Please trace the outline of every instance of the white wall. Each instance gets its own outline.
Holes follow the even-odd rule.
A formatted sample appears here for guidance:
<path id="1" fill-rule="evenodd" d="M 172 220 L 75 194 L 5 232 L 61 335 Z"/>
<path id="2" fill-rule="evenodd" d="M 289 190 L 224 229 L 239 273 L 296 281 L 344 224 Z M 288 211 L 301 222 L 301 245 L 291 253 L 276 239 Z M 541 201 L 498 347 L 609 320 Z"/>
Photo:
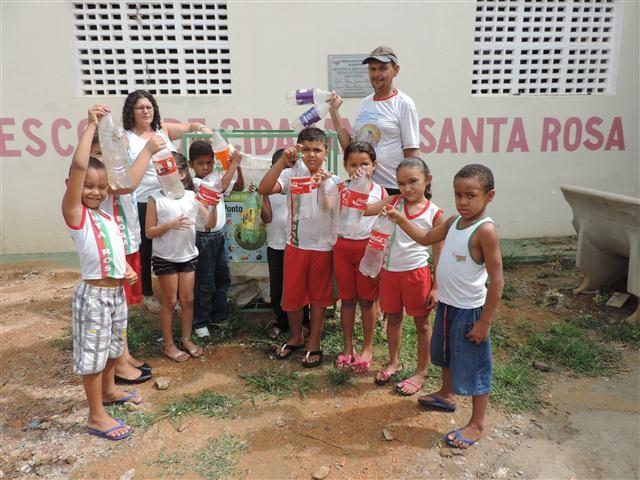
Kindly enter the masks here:
<path id="1" fill-rule="evenodd" d="M 616 93 L 612 95 L 527 97 L 474 97 L 470 95 L 475 4 L 471 2 L 442 2 L 414 3 L 231 3 L 229 10 L 233 95 L 224 97 L 158 97 L 163 117 L 182 120 L 204 118 L 209 125 L 218 126 L 226 119 L 233 119 L 243 128 L 243 118 L 253 128 L 255 119 L 265 119 L 276 129 L 282 119 L 292 119 L 300 109 L 286 105 L 282 97 L 287 90 L 312 86 L 327 87 L 327 54 L 365 53 L 380 45 L 391 45 L 399 55 L 401 70 L 396 85 L 415 99 L 423 129 L 423 150 L 429 150 L 429 133 L 439 139 L 444 120 L 450 117 L 459 148 L 462 118 L 468 118 L 474 126 L 478 118 L 506 117 L 497 153 L 492 152 L 492 129 L 485 124 L 483 153 L 422 152 L 434 175 L 434 200 L 449 213 L 454 212 L 451 185 L 453 174 L 465 163 L 478 162 L 491 166 L 496 176 L 497 197 L 489 209 L 505 238 L 572 234 L 571 213 L 558 188 L 565 183 L 636 196 L 640 195 L 638 143 L 638 69 L 638 2 L 625 2 Z M 2 4 L 1 84 L 1 139 L 2 217 L 1 248 L 3 253 L 51 252 L 73 250 L 60 213 L 60 203 L 72 149 L 77 141 L 77 126 L 93 102 L 107 103 L 120 115 L 124 97 L 78 98 L 71 32 L 70 6 L 66 3 L 25 3 Z M 614 118 L 618 117 L 624 133 L 624 150 L 600 148 L 594 152 L 582 146 L 570 152 L 560 143 L 557 151 L 540 152 L 543 118 L 552 117 L 562 122 L 574 116 L 584 125 L 591 116 L 602 118 L 601 130 L 606 140 Z M 507 140 L 515 119 L 520 117 L 530 152 L 507 152 Z M 353 122 L 359 99 L 346 99 L 341 114 Z M 31 135 L 24 134 L 25 121 Z"/>

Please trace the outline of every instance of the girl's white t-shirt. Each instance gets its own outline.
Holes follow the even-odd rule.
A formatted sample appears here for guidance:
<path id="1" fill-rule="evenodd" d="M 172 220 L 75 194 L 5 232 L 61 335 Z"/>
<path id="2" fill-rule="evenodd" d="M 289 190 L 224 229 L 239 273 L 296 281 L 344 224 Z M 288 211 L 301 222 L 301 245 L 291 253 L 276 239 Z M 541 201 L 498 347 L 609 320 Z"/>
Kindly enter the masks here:
<path id="1" fill-rule="evenodd" d="M 152 246 L 152 255 L 172 262 L 179 263 L 188 261 L 198 256 L 198 251 L 195 245 L 195 224 L 192 224 L 190 228 L 183 230 L 171 229 L 167 231 L 162 235 L 153 239 Z M 158 225 L 174 220 L 181 216 L 189 216 L 195 201 L 195 193 L 190 190 L 186 190 L 184 195 L 179 199 L 174 200 L 167 197 L 163 193 L 155 194 L 150 197 L 156 203 L 157 221 Z"/>
<path id="2" fill-rule="evenodd" d="M 418 244 L 401 228 L 394 224 L 394 230 L 390 239 L 383 268 L 388 271 L 399 272 L 412 270 L 426 266 L 430 257 L 428 247 Z M 412 215 L 409 214 L 405 203 L 401 196 L 397 196 L 389 203 L 394 207 L 402 210 L 407 219 L 416 224 L 424 230 L 428 231 L 432 229 L 438 219 L 442 214 L 442 210 L 430 201 L 428 201 L 424 209 L 416 214 Z"/>
<path id="3" fill-rule="evenodd" d="M 358 233 L 352 236 L 340 235 L 341 237 L 356 240 L 368 239 L 370 236 L 372 228 L 378 216 L 363 216 L 361 218 Z M 376 203 L 387 197 L 386 189 L 371 181 L 370 186 L 370 192 L 367 200 L 367 204 Z M 348 180 L 340 185 L 339 189 L 341 194 L 341 208 L 345 203 L 345 197 L 347 190 Z"/>
<path id="4" fill-rule="evenodd" d="M 118 225 L 125 245 L 125 252 L 127 255 L 138 252 L 141 239 L 140 227 L 137 208 L 132 194 L 117 195 L 109 194 L 105 200 L 101 203 L 100 208 L 107 213 L 112 216 Z"/>

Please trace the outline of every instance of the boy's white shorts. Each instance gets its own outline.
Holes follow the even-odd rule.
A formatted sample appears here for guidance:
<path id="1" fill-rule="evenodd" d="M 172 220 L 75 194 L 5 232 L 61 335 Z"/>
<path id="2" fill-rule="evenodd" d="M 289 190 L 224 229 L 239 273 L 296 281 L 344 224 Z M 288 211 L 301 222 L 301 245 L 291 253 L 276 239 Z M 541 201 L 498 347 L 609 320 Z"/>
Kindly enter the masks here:
<path id="1" fill-rule="evenodd" d="M 81 282 L 75 290 L 72 305 L 73 335 L 73 357 L 75 373 L 82 375 L 100 373 L 105 367 L 108 358 L 118 358 L 123 354 L 126 336 L 127 318 L 127 308 L 126 299 L 123 287 L 112 288 L 106 287 L 97 287 Z"/>

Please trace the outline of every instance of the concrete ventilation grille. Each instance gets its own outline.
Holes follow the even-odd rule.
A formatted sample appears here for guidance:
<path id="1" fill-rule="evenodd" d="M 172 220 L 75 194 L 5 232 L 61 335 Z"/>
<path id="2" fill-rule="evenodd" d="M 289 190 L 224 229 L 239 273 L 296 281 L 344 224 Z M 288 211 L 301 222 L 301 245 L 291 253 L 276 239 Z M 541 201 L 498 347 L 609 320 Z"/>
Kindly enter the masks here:
<path id="1" fill-rule="evenodd" d="M 472 95 L 582 95 L 614 93 L 622 9 L 621 3 L 610 0 L 556 1 L 538 0 L 477 0 L 475 22 L 473 68 L 471 91 Z"/>
<path id="2" fill-rule="evenodd" d="M 228 95 L 232 93 L 229 43 L 227 2 L 191 2 L 133 3 L 120 1 L 99 3 L 71 2 L 73 25 L 73 39 L 78 62 L 80 91 L 84 96 L 124 95 L 136 89 L 145 89 L 156 95 Z"/>

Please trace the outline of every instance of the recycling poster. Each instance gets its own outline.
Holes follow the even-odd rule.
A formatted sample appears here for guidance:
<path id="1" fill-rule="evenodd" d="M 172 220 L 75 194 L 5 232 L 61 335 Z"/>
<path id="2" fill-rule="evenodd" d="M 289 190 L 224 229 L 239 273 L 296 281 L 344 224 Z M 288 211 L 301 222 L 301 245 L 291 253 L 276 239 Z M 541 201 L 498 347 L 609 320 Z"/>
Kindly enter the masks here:
<path id="1" fill-rule="evenodd" d="M 259 196 L 255 195 L 250 199 L 250 192 L 233 192 L 225 197 L 226 217 L 224 232 L 229 262 L 248 263 L 267 263 L 266 246 L 266 229 L 260 218 L 259 201 Z"/>

